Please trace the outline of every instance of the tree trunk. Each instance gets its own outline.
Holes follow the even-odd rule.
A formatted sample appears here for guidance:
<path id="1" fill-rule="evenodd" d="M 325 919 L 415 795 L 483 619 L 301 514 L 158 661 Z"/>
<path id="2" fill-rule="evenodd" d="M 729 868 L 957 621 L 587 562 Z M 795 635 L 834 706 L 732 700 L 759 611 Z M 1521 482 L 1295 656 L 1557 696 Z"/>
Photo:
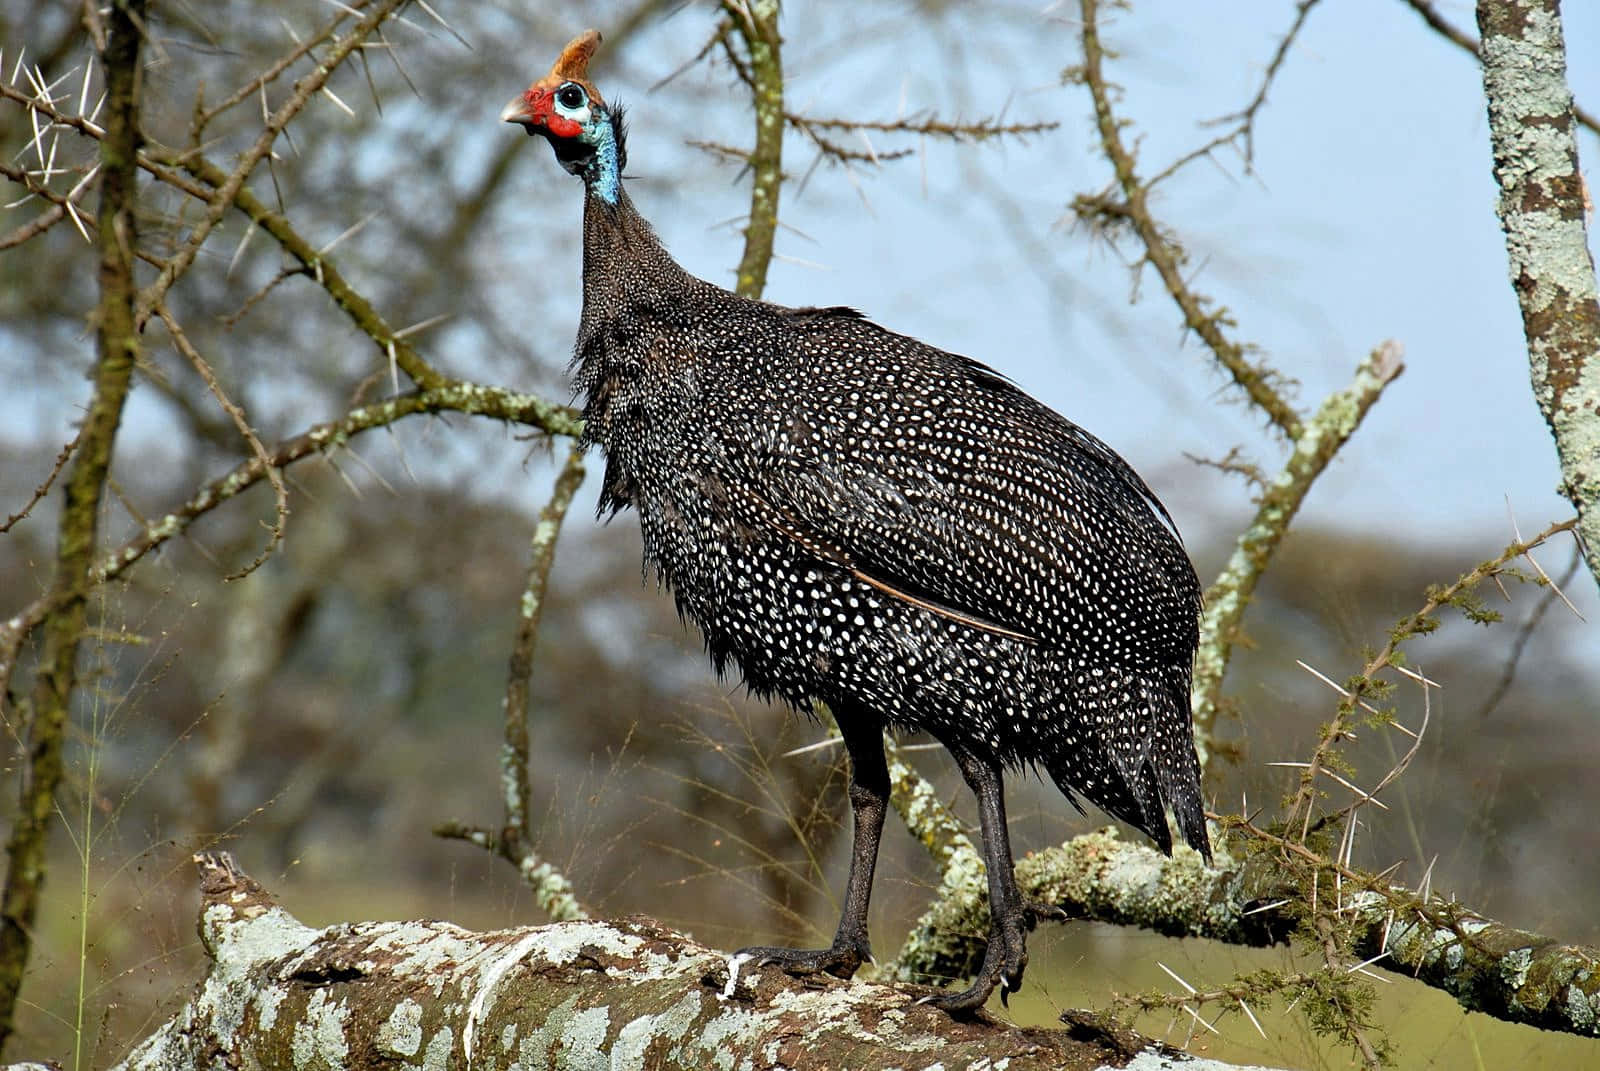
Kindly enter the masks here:
<path id="1" fill-rule="evenodd" d="M 1501 192 L 1497 209 L 1506 235 L 1511 279 L 1522 314 L 1534 393 L 1555 439 L 1565 495 L 1574 503 L 1580 519 L 1578 530 L 1591 573 L 1600 584 L 1600 295 L 1587 243 L 1586 221 L 1593 208 L 1578 162 L 1573 103 L 1567 79 L 1559 0 L 1478 0 L 1477 14 L 1495 177 Z"/>

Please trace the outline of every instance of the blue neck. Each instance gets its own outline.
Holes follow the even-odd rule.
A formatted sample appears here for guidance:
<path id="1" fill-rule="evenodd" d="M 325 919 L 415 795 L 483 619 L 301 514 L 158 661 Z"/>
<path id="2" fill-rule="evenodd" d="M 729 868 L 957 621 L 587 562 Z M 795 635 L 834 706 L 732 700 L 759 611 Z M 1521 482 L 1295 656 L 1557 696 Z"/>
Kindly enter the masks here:
<path id="1" fill-rule="evenodd" d="M 589 193 L 611 206 L 617 205 L 620 193 L 620 171 L 615 135 L 611 122 L 602 116 L 594 125 L 592 139 L 596 149 L 595 157 L 583 175 Z M 586 131 L 584 136 L 587 140 L 592 136 Z"/>

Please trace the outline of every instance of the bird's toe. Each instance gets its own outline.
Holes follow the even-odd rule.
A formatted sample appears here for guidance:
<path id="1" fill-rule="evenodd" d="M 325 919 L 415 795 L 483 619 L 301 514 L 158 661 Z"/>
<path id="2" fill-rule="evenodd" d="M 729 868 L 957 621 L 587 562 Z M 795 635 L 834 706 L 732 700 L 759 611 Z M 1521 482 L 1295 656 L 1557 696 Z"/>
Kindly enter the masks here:
<path id="1" fill-rule="evenodd" d="M 800 976 L 825 973 L 844 979 L 851 978 L 864 960 L 870 959 L 870 953 L 863 947 L 845 945 L 813 950 L 766 946 L 758 946 L 741 949 L 734 954 L 759 967 L 775 966 L 789 974 Z"/>

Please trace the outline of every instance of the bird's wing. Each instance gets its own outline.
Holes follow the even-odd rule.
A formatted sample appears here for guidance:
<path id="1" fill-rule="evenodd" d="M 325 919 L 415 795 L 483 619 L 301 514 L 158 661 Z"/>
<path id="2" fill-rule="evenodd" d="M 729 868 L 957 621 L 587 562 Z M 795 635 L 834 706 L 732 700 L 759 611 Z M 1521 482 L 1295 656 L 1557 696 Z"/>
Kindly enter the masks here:
<path id="1" fill-rule="evenodd" d="M 1052 645 L 1094 645 L 1098 658 L 1130 664 L 1187 660 L 1194 645 L 1199 585 L 1163 509 L 1143 481 L 1108 447 L 978 363 L 936 350 L 860 319 L 810 310 L 801 336 L 810 380 L 773 402 L 781 417 L 767 428 L 760 449 L 745 455 L 752 470 L 733 482 L 747 488 L 749 512 L 821 558 L 843 565 L 885 593 L 980 628 Z M 850 360 L 854 346 L 871 351 L 872 361 Z"/>

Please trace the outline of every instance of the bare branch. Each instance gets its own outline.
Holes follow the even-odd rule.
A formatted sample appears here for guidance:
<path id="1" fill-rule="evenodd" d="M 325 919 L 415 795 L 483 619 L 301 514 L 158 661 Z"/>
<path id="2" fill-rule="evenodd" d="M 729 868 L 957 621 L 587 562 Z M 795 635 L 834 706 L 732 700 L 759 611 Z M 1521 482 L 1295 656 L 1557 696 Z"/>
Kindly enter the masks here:
<path id="1" fill-rule="evenodd" d="M 18 511 L 10 516 L 0 528 L 0 534 L 5 533 L 30 514 L 32 510 L 48 493 L 56 478 L 64 468 L 79 442 L 79 435 L 75 437 L 62 447 L 45 479 L 37 486 L 26 504 Z"/>
<path id="2" fill-rule="evenodd" d="M 1211 124 L 1236 123 L 1237 127 L 1225 139 L 1243 138 L 1245 148 L 1243 153 L 1247 168 L 1253 162 L 1255 122 L 1258 114 L 1265 104 L 1272 86 L 1311 11 L 1320 0 L 1298 0 L 1295 17 L 1289 29 L 1280 40 L 1278 46 L 1265 71 L 1257 91 L 1251 101 L 1242 110 L 1212 120 Z M 1181 164 L 1167 169 L 1164 174 L 1171 174 Z M 1207 147 L 1207 151 L 1218 146 L 1219 142 Z M 1160 176 L 1150 184 L 1159 180 Z"/>
<path id="3" fill-rule="evenodd" d="M 243 189 L 243 185 L 256 166 L 267 154 L 280 133 L 324 86 L 334 70 L 407 0 L 378 0 L 354 27 L 336 42 L 314 70 L 296 83 L 294 92 L 264 123 L 260 134 L 209 199 L 205 212 L 158 277 L 141 292 L 136 313 L 136 323 L 142 326 L 173 284 L 186 272 L 211 232 Z"/>
<path id="4" fill-rule="evenodd" d="M 223 390 L 210 366 L 192 344 L 176 319 L 164 303 L 159 303 L 154 310 L 166 327 L 175 346 L 200 376 L 218 403 L 227 414 L 257 460 L 261 462 L 274 493 L 276 516 L 269 530 L 269 541 L 255 559 L 243 568 L 226 576 L 225 580 L 237 580 L 247 576 L 267 560 L 282 540 L 289 513 L 288 493 L 280 471 L 271 464 L 266 451 L 242 410 Z"/>
<path id="5" fill-rule="evenodd" d="M 1183 251 L 1160 227 L 1147 207 L 1149 184 L 1140 179 L 1134 157 L 1122 141 L 1122 123 L 1111 107 L 1111 88 L 1103 72 L 1104 53 L 1097 23 L 1099 0 L 1080 0 L 1084 64 L 1079 72 L 1093 99 L 1103 151 L 1114 169 L 1120 200 L 1107 193 L 1095 196 L 1080 195 L 1073 203 L 1073 212 L 1088 223 L 1131 225 L 1145 249 L 1145 260 L 1152 265 L 1183 314 L 1186 326 L 1203 340 L 1216 359 L 1255 406 L 1292 442 L 1301 434 L 1301 417 L 1280 391 L 1274 372 L 1250 362 L 1245 347 L 1227 337 L 1223 329 L 1231 324 L 1225 309 L 1207 310 L 1208 301 L 1191 290 L 1182 275 Z"/>

